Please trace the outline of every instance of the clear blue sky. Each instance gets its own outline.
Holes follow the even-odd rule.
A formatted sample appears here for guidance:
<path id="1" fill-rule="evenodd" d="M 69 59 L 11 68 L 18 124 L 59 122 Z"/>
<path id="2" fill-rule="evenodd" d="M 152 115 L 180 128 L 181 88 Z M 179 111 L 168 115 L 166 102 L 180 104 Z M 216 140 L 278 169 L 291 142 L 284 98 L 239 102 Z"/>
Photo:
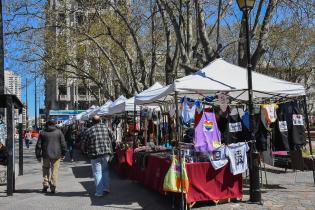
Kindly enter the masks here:
<path id="1" fill-rule="evenodd" d="M 25 54 L 29 55 L 31 59 L 33 58 L 30 52 L 25 51 L 24 49 L 29 48 L 31 49 L 35 45 L 30 45 L 28 46 L 23 43 L 23 40 L 27 40 L 36 39 L 35 36 L 40 37 L 39 34 L 34 36 L 29 33 L 22 33 L 17 36 L 4 36 L 5 52 L 5 69 L 13 71 L 22 76 L 22 102 L 25 103 L 26 101 L 26 80 L 27 78 L 29 83 L 28 88 L 28 107 L 29 119 L 34 118 L 35 114 L 35 99 L 34 76 L 31 72 L 36 68 L 35 65 L 39 67 L 40 63 L 36 63 L 28 64 L 21 62 L 16 59 L 20 58 L 24 58 Z M 32 27 L 39 27 L 40 25 L 44 25 L 44 18 L 40 18 L 30 15 L 27 16 L 23 15 L 18 15 L 14 17 L 7 11 L 14 11 L 14 7 L 9 4 L 16 4 L 20 3 L 23 4 L 23 2 L 15 1 L 3 1 L 3 9 L 4 29 L 4 33 L 23 30 L 23 27 L 27 26 Z M 29 7 L 28 11 L 37 15 L 43 14 L 43 10 L 46 0 L 36 1 L 31 0 L 27 3 L 37 3 Z M 38 103 L 38 107 L 44 108 L 44 95 L 43 82 L 42 78 L 38 77 L 37 78 L 38 89 L 37 93 Z M 19 13 L 25 13 L 25 7 L 20 7 L 23 9 L 16 10 L 16 14 Z"/>

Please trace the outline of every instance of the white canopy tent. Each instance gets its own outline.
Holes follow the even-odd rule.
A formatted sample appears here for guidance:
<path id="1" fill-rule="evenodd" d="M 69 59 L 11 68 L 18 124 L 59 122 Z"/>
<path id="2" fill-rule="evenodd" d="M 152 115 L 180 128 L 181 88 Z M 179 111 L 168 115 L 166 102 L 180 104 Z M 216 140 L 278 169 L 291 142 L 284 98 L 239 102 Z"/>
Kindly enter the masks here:
<path id="1" fill-rule="evenodd" d="M 151 91 L 155 91 L 153 90 L 159 89 L 163 87 L 159 82 L 156 82 L 156 83 L 147 89 L 143 91 L 135 96 L 126 100 L 123 102 L 111 107 L 110 112 L 110 114 L 116 114 L 131 111 L 139 111 L 140 109 L 140 107 L 139 106 L 135 106 L 135 103 L 136 97 L 142 97 L 147 95 L 145 94 Z M 159 108 L 154 106 L 153 108 Z"/>
<path id="2" fill-rule="evenodd" d="M 145 104 L 152 103 L 155 101 L 161 101 L 174 100 L 169 96 L 176 92 L 180 95 L 188 96 L 197 94 L 206 95 L 214 94 L 218 92 L 226 92 L 231 96 L 243 100 L 248 100 L 247 87 L 247 69 L 229 63 L 222 59 L 217 59 L 204 68 L 193 74 L 176 80 L 171 85 L 147 92 L 145 96 L 140 97 L 136 97 L 136 104 Z M 253 94 L 253 98 L 266 98 L 275 96 L 288 97 L 305 95 L 305 89 L 302 85 L 282 80 L 258 73 L 253 71 L 252 74 Z"/>
<path id="3" fill-rule="evenodd" d="M 108 100 L 105 104 L 100 107 L 99 108 L 95 113 L 96 114 L 102 116 L 106 115 L 108 114 L 110 105 L 113 103 L 111 100 Z"/>
<path id="4" fill-rule="evenodd" d="M 107 115 L 111 115 L 115 114 L 120 113 L 117 107 L 117 105 L 119 105 L 126 101 L 128 99 L 122 95 L 120 96 L 109 106 Z"/>
<path id="5" fill-rule="evenodd" d="M 81 120 L 83 115 L 87 113 L 86 112 L 87 111 L 82 112 L 78 114 L 74 117 L 75 120 L 80 121 Z"/>
<path id="6" fill-rule="evenodd" d="M 134 111 L 135 105 L 135 97 L 131 97 L 133 98 L 130 98 L 119 104 L 118 104 L 115 106 L 111 108 L 110 114 L 117 114 L 130 111 Z M 139 111 L 140 109 L 140 107 L 138 106 L 136 106 L 136 111 Z"/>
<path id="7" fill-rule="evenodd" d="M 97 108 L 98 108 L 98 106 L 94 106 L 94 105 L 90 107 L 82 116 L 80 120 L 87 121 L 85 120 L 89 120 L 89 116 L 93 111 L 94 110 Z"/>

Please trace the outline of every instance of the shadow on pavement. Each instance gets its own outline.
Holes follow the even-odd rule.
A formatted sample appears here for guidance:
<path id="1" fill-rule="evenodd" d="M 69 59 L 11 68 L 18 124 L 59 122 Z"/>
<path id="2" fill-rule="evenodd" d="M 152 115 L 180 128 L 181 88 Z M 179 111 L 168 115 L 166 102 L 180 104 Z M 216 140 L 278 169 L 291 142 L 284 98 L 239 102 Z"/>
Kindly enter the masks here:
<path id="1" fill-rule="evenodd" d="M 53 196 L 70 197 L 81 197 L 85 196 L 85 197 L 89 196 L 88 192 L 87 191 L 73 192 L 58 192 L 58 191 L 54 194 L 50 193 L 48 188 L 48 192 L 47 193 L 43 193 L 41 189 L 18 189 L 20 190 L 16 190 L 15 193 L 27 194 L 30 193 L 36 193 L 43 194 L 47 196 Z"/>
<path id="2" fill-rule="evenodd" d="M 93 175 L 91 170 L 91 166 L 89 165 L 85 165 L 83 166 L 78 166 L 72 167 L 72 171 L 76 179 L 77 178 L 93 178 Z"/>
<path id="3" fill-rule="evenodd" d="M 83 186 L 86 191 L 82 196 L 89 196 L 91 200 L 91 206 L 105 206 L 109 208 L 120 209 L 142 209 L 159 210 L 161 209 L 166 210 L 171 209 L 171 199 L 147 188 L 137 183 L 133 182 L 129 180 L 122 180 L 118 178 L 118 176 L 111 172 L 110 174 L 111 182 L 111 192 L 101 197 L 94 197 L 95 187 L 92 173 L 90 164 L 85 166 L 80 166 L 72 167 L 72 172 L 76 178 L 91 178 L 91 180 L 83 181 L 78 182 Z M 63 196 L 61 192 L 55 195 Z"/>

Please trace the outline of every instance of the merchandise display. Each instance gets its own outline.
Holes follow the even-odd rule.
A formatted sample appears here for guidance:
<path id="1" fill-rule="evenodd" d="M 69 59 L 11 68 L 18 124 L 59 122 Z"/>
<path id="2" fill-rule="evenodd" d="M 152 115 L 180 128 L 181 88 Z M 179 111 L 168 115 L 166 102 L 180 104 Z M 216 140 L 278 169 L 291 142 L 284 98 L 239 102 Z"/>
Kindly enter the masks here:
<path id="1" fill-rule="evenodd" d="M 305 88 L 301 85 L 276 79 L 265 75 L 252 72 L 253 85 L 254 113 L 251 125 L 250 120 L 248 102 L 247 70 L 229 63 L 221 59 L 216 59 L 207 66 L 191 75 L 177 79 L 171 84 L 164 87 L 159 84 L 155 84 L 146 90 L 128 99 L 121 96 L 108 107 L 107 117 L 109 116 L 116 139 L 116 144 L 117 167 L 120 173 L 147 186 L 164 194 L 168 191 L 180 193 L 187 204 L 202 201 L 242 198 L 242 174 L 248 170 L 248 160 L 249 144 L 259 151 L 259 161 L 273 162 L 272 156 L 279 151 L 299 151 L 306 144 L 305 133 L 305 123 L 298 97 L 305 95 Z"/>

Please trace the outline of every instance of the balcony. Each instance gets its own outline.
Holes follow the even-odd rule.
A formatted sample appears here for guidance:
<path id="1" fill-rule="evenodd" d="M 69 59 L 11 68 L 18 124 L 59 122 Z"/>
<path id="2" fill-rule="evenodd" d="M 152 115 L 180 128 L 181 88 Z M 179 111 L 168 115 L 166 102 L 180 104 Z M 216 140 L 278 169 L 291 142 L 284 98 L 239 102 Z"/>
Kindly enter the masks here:
<path id="1" fill-rule="evenodd" d="M 66 95 L 59 95 L 59 101 L 70 101 L 70 96 Z"/>
<path id="2" fill-rule="evenodd" d="M 88 101 L 89 100 L 89 96 L 87 95 L 78 95 L 78 101 Z"/>
<path id="3" fill-rule="evenodd" d="M 78 95 L 78 101 L 94 101 L 97 99 L 92 95 Z"/>

